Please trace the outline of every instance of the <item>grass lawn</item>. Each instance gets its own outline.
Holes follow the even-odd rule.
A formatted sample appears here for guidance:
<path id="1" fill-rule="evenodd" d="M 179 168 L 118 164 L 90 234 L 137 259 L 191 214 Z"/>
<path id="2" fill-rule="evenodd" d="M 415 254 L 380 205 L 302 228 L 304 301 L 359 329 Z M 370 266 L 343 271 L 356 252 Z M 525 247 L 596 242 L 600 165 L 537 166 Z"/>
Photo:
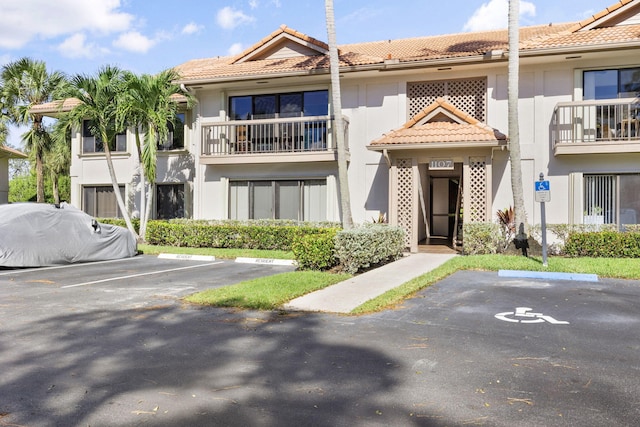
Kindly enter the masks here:
<path id="1" fill-rule="evenodd" d="M 313 291 L 318 290 L 347 279 L 351 276 L 347 274 L 333 274 L 314 271 L 294 271 L 260 278 L 225 287 L 208 290 L 194 294 L 185 298 L 187 302 L 205 305 L 246 308 L 251 309 L 270 310 L 277 309 L 284 304 L 297 297 Z"/>

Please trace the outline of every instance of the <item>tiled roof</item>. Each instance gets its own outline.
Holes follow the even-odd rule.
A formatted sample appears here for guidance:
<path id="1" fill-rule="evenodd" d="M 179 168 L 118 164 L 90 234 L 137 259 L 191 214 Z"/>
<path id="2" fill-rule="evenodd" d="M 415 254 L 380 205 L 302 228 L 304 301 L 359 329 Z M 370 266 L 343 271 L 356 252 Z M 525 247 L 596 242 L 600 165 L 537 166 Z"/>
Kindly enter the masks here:
<path id="1" fill-rule="evenodd" d="M 371 142 L 370 147 L 381 148 L 385 146 L 410 145 L 421 145 L 449 143 L 463 144 L 468 143 L 492 143 L 497 144 L 507 139 L 505 135 L 470 116 L 466 113 L 454 107 L 443 99 L 441 97 L 399 128 Z M 448 112 L 460 121 L 434 121 L 421 124 L 421 122 L 438 109 Z"/>
<path id="2" fill-rule="evenodd" d="M 35 114 L 48 114 L 69 111 L 81 103 L 77 98 L 68 98 L 63 101 L 54 101 L 37 105 L 31 107 L 30 111 Z"/>
<path id="3" fill-rule="evenodd" d="M 422 61 L 456 59 L 477 57 L 491 51 L 508 51 L 508 29 L 453 34 L 395 40 L 389 40 L 341 45 L 339 51 L 341 67 L 345 68 L 361 66 L 384 66 L 386 61 L 391 60 L 401 64 Z M 328 56 L 324 55 L 254 60 L 247 60 L 256 51 L 276 38 L 285 34 L 323 49 L 328 48 L 326 44 L 288 27 L 283 26 L 237 56 L 195 60 L 184 63 L 176 67 L 182 82 L 189 83 L 231 79 L 255 78 L 296 73 L 326 72 L 329 68 Z M 522 55 L 542 49 L 563 49 L 633 42 L 640 45 L 640 25 L 624 25 L 599 28 L 590 26 L 603 22 L 622 8 L 637 7 L 636 0 L 620 0 L 608 8 L 580 22 L 520 27 L 520 47 Z"/>
<path id="4" fill-rule="evenodd" d="M 76 98 L 68 98 L 63 101 L 58 100 L 33 106 L 30 111 L 35 114 L 47 115 L 48 114 L 54 114 L 71 111 L 71 110 L 82 102 Z M 179 94 L 174 94 L 170 97 L 179 103 L 186 103 L 188 99 L 184 96 Z"/>

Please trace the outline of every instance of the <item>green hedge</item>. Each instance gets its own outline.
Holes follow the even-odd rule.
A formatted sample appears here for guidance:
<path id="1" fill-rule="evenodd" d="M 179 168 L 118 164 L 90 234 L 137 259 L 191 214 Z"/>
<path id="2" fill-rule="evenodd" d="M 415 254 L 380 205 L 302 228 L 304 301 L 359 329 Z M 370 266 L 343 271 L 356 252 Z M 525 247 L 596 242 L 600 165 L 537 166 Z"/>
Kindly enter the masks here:
<path id="1" fill-rule="evenodd" d="M 337 262 L 334 239 L 338 231 L 337 227 L 329 229 L 321 229 L 320 232 L 312 234 L 297 234 L 294 238 L 292 249 L 299 268 L 305 270 L 327 270 L 337 265 Z"/>
<path id="2" fill-rule="evenodd" d="M 335 238 L 336 255 L 342 268 L 347 272 L 353 274 L 365 269 L 400 258 L 405 247 L 404 238 L 404 230 L 400 227 L 383 224 L 365 224 L 364 226 L 338 232 Z"/>
<path id="3" fill-rule="evenodd" d="M 280 225 L 273 223 L 265 225 L 252 225 L 245 223 L 229 221 L 212 223 L 207 221 L 149 221 L 147 228 L 146 239 L 149 244 L 185 247 L 202 247 L 248 249 L 273 250 L 282 250 L 287 251 L 291 250 L 294 239 L 297 235 L 307 235 L 319 233 L 322 227 L 310 225 Z"/>
<path id="4" fill-rule="evenodd" d="M 564 249 L 564 253 L 569 256 L 576 257 L 600 257 L 623 258 L 635 258 L 640 257 L 640 232 L 626 232 L 602 231 L 600 232 L 572 233 L 568 237 Z"/>

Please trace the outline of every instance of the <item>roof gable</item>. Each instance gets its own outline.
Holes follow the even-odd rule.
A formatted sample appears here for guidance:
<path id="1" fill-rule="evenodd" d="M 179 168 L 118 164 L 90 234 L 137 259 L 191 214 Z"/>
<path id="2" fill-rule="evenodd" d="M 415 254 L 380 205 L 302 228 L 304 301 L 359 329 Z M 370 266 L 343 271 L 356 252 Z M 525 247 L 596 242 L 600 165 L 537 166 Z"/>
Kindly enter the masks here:
<path id="1" fill-rule="evenodd" d="M 500 132 L 481 122 L 455 107 L 442 98 L 438 99 L 399 128 L 394 130 L 371 142 L 370 147 L 377 147 L 404 146 L 411 145 L 418 146 L 446 144 L 456 144 L 462 146 L 469 146 L 481 144 L 499 145 L 507 140 L 506 136 Z"/>
<path id="2" fill-rule="evenodd" d="M 640 3 L 635 0 L 620 0 L 614 4 L 576 24 L 569 30 L 572 32 L 585 31 L 600 28 L 612 27 L 622 25 L 629 25 L 640 24 Z"/>
<path id="3" fill-rule="evenodd" d="M 278 59 L 324 55 L 328 53 L 328 46 L 324 43 L 297 31 L 296 31 L 284 25 L 239 55 L 233 62 L 237 64 L 249 61 Z"/>

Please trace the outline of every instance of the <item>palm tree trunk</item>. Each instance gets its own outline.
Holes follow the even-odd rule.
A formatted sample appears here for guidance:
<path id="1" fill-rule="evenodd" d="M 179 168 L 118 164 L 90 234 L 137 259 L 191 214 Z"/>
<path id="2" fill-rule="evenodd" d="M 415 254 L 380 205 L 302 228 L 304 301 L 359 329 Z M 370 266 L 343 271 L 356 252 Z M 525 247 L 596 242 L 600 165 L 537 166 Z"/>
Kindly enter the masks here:
<path id="1" fill-rule="evenodd" d="M 45 203 L 44 184 L 44 171 L 42 153 L 40 148 L 36 146 L 36 154 L 35 152 L 36 160 L 36 176 L 37 196 L 37 200 L 36 198 L 37 203 Z"/>
<path id="2" fill-rule="evenodd" d="M 339 68 L 339 58 L 336 38 L 333 0 L 325 0 L 326 22 L 328 36 L 332 99 L 334 122 L 334 137 L 336 142 L 338 163 L 338 178 L 343 229 L 349 229 L 353 227 L 352 215 L 350 204 L 350 197 L 348 177 L 348 166 L 346 153 L 346 149 L 344 125 L 342 113 Z"/>
<path id="3" fill-rule="evenodd" d="M 104 147 L 105 155 L 108 169 L 118 206 L 122 214 L 128 229 L 133 234 L 137 241 L 138 235 L 135 231 L 129 213 L 126 208 L 124 201 L 121 196 L 117 179 L 113 165 L 110 149 L 107 142 L 104 142 Z M 106 134 L 105 132 L 102 137 L 104 141 L 108 141 Z"/>
<path id="4" fill-rule="evenodd" d="M 519 0 L 509 0 L 509 27 L 508 31 L 509 37 L 508 78 L 508 124 L 511 176 L 511 182 L 515 215 L 516 231 L 517 233 L 516 240 L 527 240 L 528 227 L 524 202 L 520 146 L 519 135 L 519 117 L 518 112 L 519 90 Z"/>

